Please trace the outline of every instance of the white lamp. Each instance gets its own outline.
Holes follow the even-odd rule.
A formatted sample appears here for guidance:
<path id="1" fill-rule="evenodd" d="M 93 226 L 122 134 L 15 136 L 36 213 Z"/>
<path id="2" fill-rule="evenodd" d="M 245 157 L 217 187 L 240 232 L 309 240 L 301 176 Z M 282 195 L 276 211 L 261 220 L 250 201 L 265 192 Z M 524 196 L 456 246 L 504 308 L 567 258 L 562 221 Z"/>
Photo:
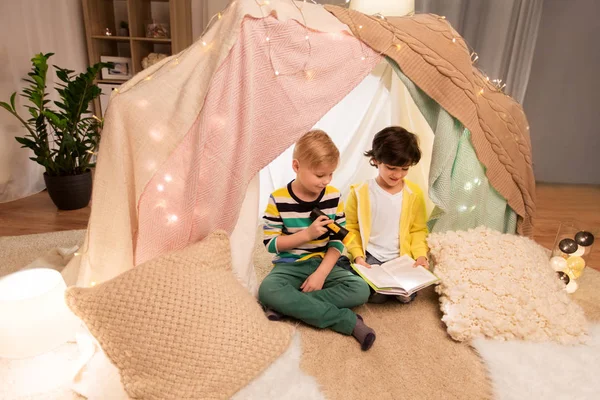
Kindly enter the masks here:
<path id="1" fill-rule="evenodd" d="M 64 293 L 66 285 L 60 273 L 56 270 L 44 268 L 35 268 L 14 273 L 0 279 L 0 357 L 11 358 L 25 358 L 35 356 L 52 350 L 64 343 L 75 338 L 75 334 L 80 325 L 80 320 L 70 311 L 64 300 Z"/>
<path id="2" fill-rule="evenodd" d="M 403 16 L 415 11 L 414 10 L 414 0 L 350 0 L 350 8 L 361 12 L 368 15 L 379 14 L 386 16 Z"/>

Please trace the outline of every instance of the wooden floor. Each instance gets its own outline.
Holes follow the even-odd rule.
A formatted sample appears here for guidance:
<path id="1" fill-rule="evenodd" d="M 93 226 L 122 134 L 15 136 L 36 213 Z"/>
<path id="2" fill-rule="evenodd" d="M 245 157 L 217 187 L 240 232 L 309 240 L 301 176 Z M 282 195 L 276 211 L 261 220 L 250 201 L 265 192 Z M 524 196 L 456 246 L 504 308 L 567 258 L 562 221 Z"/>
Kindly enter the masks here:
<path id="1" fill-rule="evenodd" d="M 587 263 L 600 271 L 600 186 L 559 185 L 537 184 L 537 206 L 538 214 L 535 222 L 534 239 L 542 245 L 548 248 L 552 248 L 560 222 L 567 220 L 573 221 L 583 229 L 595 229 L 598 233 L 598 239 Z M 8 236 L 86 228 L 90 211 L 89 207 L 80 210 L 70 211 L 58 211 L 49 198 L 46 191 L 23 199 L 8 203 L 0 204 L 0 236 Z"/>

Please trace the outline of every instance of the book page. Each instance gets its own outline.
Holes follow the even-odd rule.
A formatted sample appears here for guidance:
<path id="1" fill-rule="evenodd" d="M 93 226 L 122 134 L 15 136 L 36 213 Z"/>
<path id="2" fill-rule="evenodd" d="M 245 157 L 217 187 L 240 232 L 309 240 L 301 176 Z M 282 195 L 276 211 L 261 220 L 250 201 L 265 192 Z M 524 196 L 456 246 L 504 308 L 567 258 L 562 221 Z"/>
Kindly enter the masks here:
<path id="1" fill-rule="evenodd" d="M 353 268 L 354 268 L 363 276 L 372 283 L 379 288 L 384 288 L 397 287 L 398 283 L 386 270 L 379 265 L 372 265 L 371 268 L 367 268 L 361 265 L 357 264 L 353 264 Z"/>
<path id="2" fill-rule="evenodd" d="M 406 255 L 382 264 L 381 268 L 387 271 L 389 275 L 394 277 L 396 282 L 395 286 L 400 287 L 409 292 L 410 292 L 419 287 L 437 281 L 437 277 L 425 268 L 421 266 L 413 267 L 415 261 Z"/>

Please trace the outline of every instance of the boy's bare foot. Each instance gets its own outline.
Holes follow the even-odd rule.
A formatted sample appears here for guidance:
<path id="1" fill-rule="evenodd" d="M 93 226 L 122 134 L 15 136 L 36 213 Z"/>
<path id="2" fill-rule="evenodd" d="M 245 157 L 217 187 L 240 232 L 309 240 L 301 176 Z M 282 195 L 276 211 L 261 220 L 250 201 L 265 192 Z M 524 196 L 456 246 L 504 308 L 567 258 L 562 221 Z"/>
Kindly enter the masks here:
<path id="1" fill-rule="evenodd" d="M 372 346 L 376 338 L 375 331 L 364 323 L 363 318 L 357 314 L 357 321 L 352 334 L 357 340 L 361 345 L 361 350 L 365 351 L 369 350 Z"/>

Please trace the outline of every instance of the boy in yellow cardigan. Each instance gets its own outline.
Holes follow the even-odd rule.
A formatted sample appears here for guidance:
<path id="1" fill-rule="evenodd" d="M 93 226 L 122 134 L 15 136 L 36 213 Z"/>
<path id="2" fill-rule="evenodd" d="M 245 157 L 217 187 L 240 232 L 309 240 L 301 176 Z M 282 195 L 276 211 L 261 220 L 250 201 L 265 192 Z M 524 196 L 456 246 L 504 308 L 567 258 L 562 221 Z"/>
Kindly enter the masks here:
<path id="1" fill-rule="evenodd" d="M 376 134 L 373 140 L 372 149 L 366 152 L 365 156 L 370 158 L 370 164 L 378 169 L 378 177 L 351 186 L 346 206 L 346 228 L 355 234 L 357 238 L 347 247 L 353 262 L 370 268 L 406 254 L 416 260 L 414 267 L 419 265 L 429 268 L 427 256 L 428 250 L 426 239 L 428 232 L 426 221 L 426 210 L 423 194 L 418 185 L 405 179 L 409 169 L 420 161 L 421 156 L 417 136 L 400 127 L 387 127 Z M 381 303 L 391 297 L 373 292 L 369 300 L 373 303 Z M 414 299 L 416 293 L 409 297 L 395 296 L 400 302 L 407 303 Z"/>

